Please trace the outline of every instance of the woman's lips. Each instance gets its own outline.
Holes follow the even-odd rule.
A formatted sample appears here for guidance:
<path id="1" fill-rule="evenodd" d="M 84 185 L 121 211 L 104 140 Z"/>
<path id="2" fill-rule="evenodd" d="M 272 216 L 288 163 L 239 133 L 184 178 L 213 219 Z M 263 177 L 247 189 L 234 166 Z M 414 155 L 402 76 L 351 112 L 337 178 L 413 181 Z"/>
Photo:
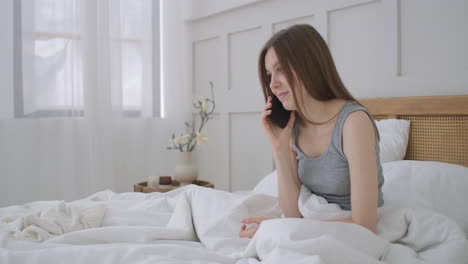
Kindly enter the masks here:
<path id="1" fill-rule="evenodd" d="M 284 97 L 284 96 L 288 94 L 288 92 L 282 92 L 284 93 L 280 93 L 278 96 L 280 99 Z"/>

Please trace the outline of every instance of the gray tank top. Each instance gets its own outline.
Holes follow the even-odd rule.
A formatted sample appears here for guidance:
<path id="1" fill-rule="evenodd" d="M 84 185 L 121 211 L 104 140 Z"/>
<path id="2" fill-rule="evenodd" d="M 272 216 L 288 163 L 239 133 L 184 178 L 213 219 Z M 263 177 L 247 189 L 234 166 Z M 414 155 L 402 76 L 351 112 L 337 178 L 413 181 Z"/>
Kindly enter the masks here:
<path id="1" fill-rule="evenodd" d="M 336 203 L 344 210 L 351 210 L 351 200 L 350 177 L 348 160 L 343 152 L 342 143 L 342 131 L 345 120 L 349 114 L 355 111 L 364 111 L 371 117 L 370 113 L 363 107 L 353 101 L 348 101 L 343 108 L 338 116 L 327 151 L 319 157 L 313 158 L 306 156 L 297 146 L 297 136 L 299 131 L 298 120 L 297 118 L 293 128 L 294 142 L 293 146 L 298 162 L 298 175 L 303 184 L 313 193 L 323 197 L 330 203 Z M 376 148 L 378 175 L 378 206 L 383 206 L 382 186 L 384 181 L 380 157 L 380 151 L 379 144 L 376 144 Z M 376 128 L 373 118 L 371 118 L 375 128 Z"/>

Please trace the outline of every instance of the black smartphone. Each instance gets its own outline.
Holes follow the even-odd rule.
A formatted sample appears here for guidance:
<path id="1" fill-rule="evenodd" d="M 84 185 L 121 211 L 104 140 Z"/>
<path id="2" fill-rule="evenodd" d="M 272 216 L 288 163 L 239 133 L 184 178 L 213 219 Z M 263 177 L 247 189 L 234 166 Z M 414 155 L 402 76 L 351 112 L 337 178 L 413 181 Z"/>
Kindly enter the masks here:
<path id="1" fill-rule="evenodd" d="M 289 120 L 291 111 L 285 109 L 282 104 L 280 100 L 275 96 L 273 95 L 271 101 L 272 105 L 270 109 L 271 110 L 271 114 L 267 116 L 268 119 L 275 124 L 282 128 L 286 127 L 287 124 Z"/>

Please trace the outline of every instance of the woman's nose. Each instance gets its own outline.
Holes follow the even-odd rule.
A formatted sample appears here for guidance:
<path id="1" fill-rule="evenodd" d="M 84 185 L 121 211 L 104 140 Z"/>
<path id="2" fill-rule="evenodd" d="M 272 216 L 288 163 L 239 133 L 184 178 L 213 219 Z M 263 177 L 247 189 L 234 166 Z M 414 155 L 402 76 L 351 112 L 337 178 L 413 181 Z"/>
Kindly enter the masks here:
<path id="1" fill-rule="evenodd" d="M 272 89 L 272 90 L 278 87 L 280 83 L 279 82 L 276 77 L 272 75 L 271 77 L 270 84 L 270 89 Z"/>

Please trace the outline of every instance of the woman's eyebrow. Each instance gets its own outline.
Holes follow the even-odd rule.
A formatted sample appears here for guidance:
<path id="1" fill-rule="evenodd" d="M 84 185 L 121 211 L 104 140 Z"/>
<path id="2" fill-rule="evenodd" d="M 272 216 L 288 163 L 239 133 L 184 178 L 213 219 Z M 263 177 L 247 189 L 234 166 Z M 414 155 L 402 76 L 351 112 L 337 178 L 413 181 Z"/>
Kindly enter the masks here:
<path id="1" fill-rule="evenodd" d="M 274 68 L 280 63 L 277 62 L 275 63 L 274 63 L 272 68 Z M 266 71 L 269 71 L 266 65 L 265 66 Z"/>

